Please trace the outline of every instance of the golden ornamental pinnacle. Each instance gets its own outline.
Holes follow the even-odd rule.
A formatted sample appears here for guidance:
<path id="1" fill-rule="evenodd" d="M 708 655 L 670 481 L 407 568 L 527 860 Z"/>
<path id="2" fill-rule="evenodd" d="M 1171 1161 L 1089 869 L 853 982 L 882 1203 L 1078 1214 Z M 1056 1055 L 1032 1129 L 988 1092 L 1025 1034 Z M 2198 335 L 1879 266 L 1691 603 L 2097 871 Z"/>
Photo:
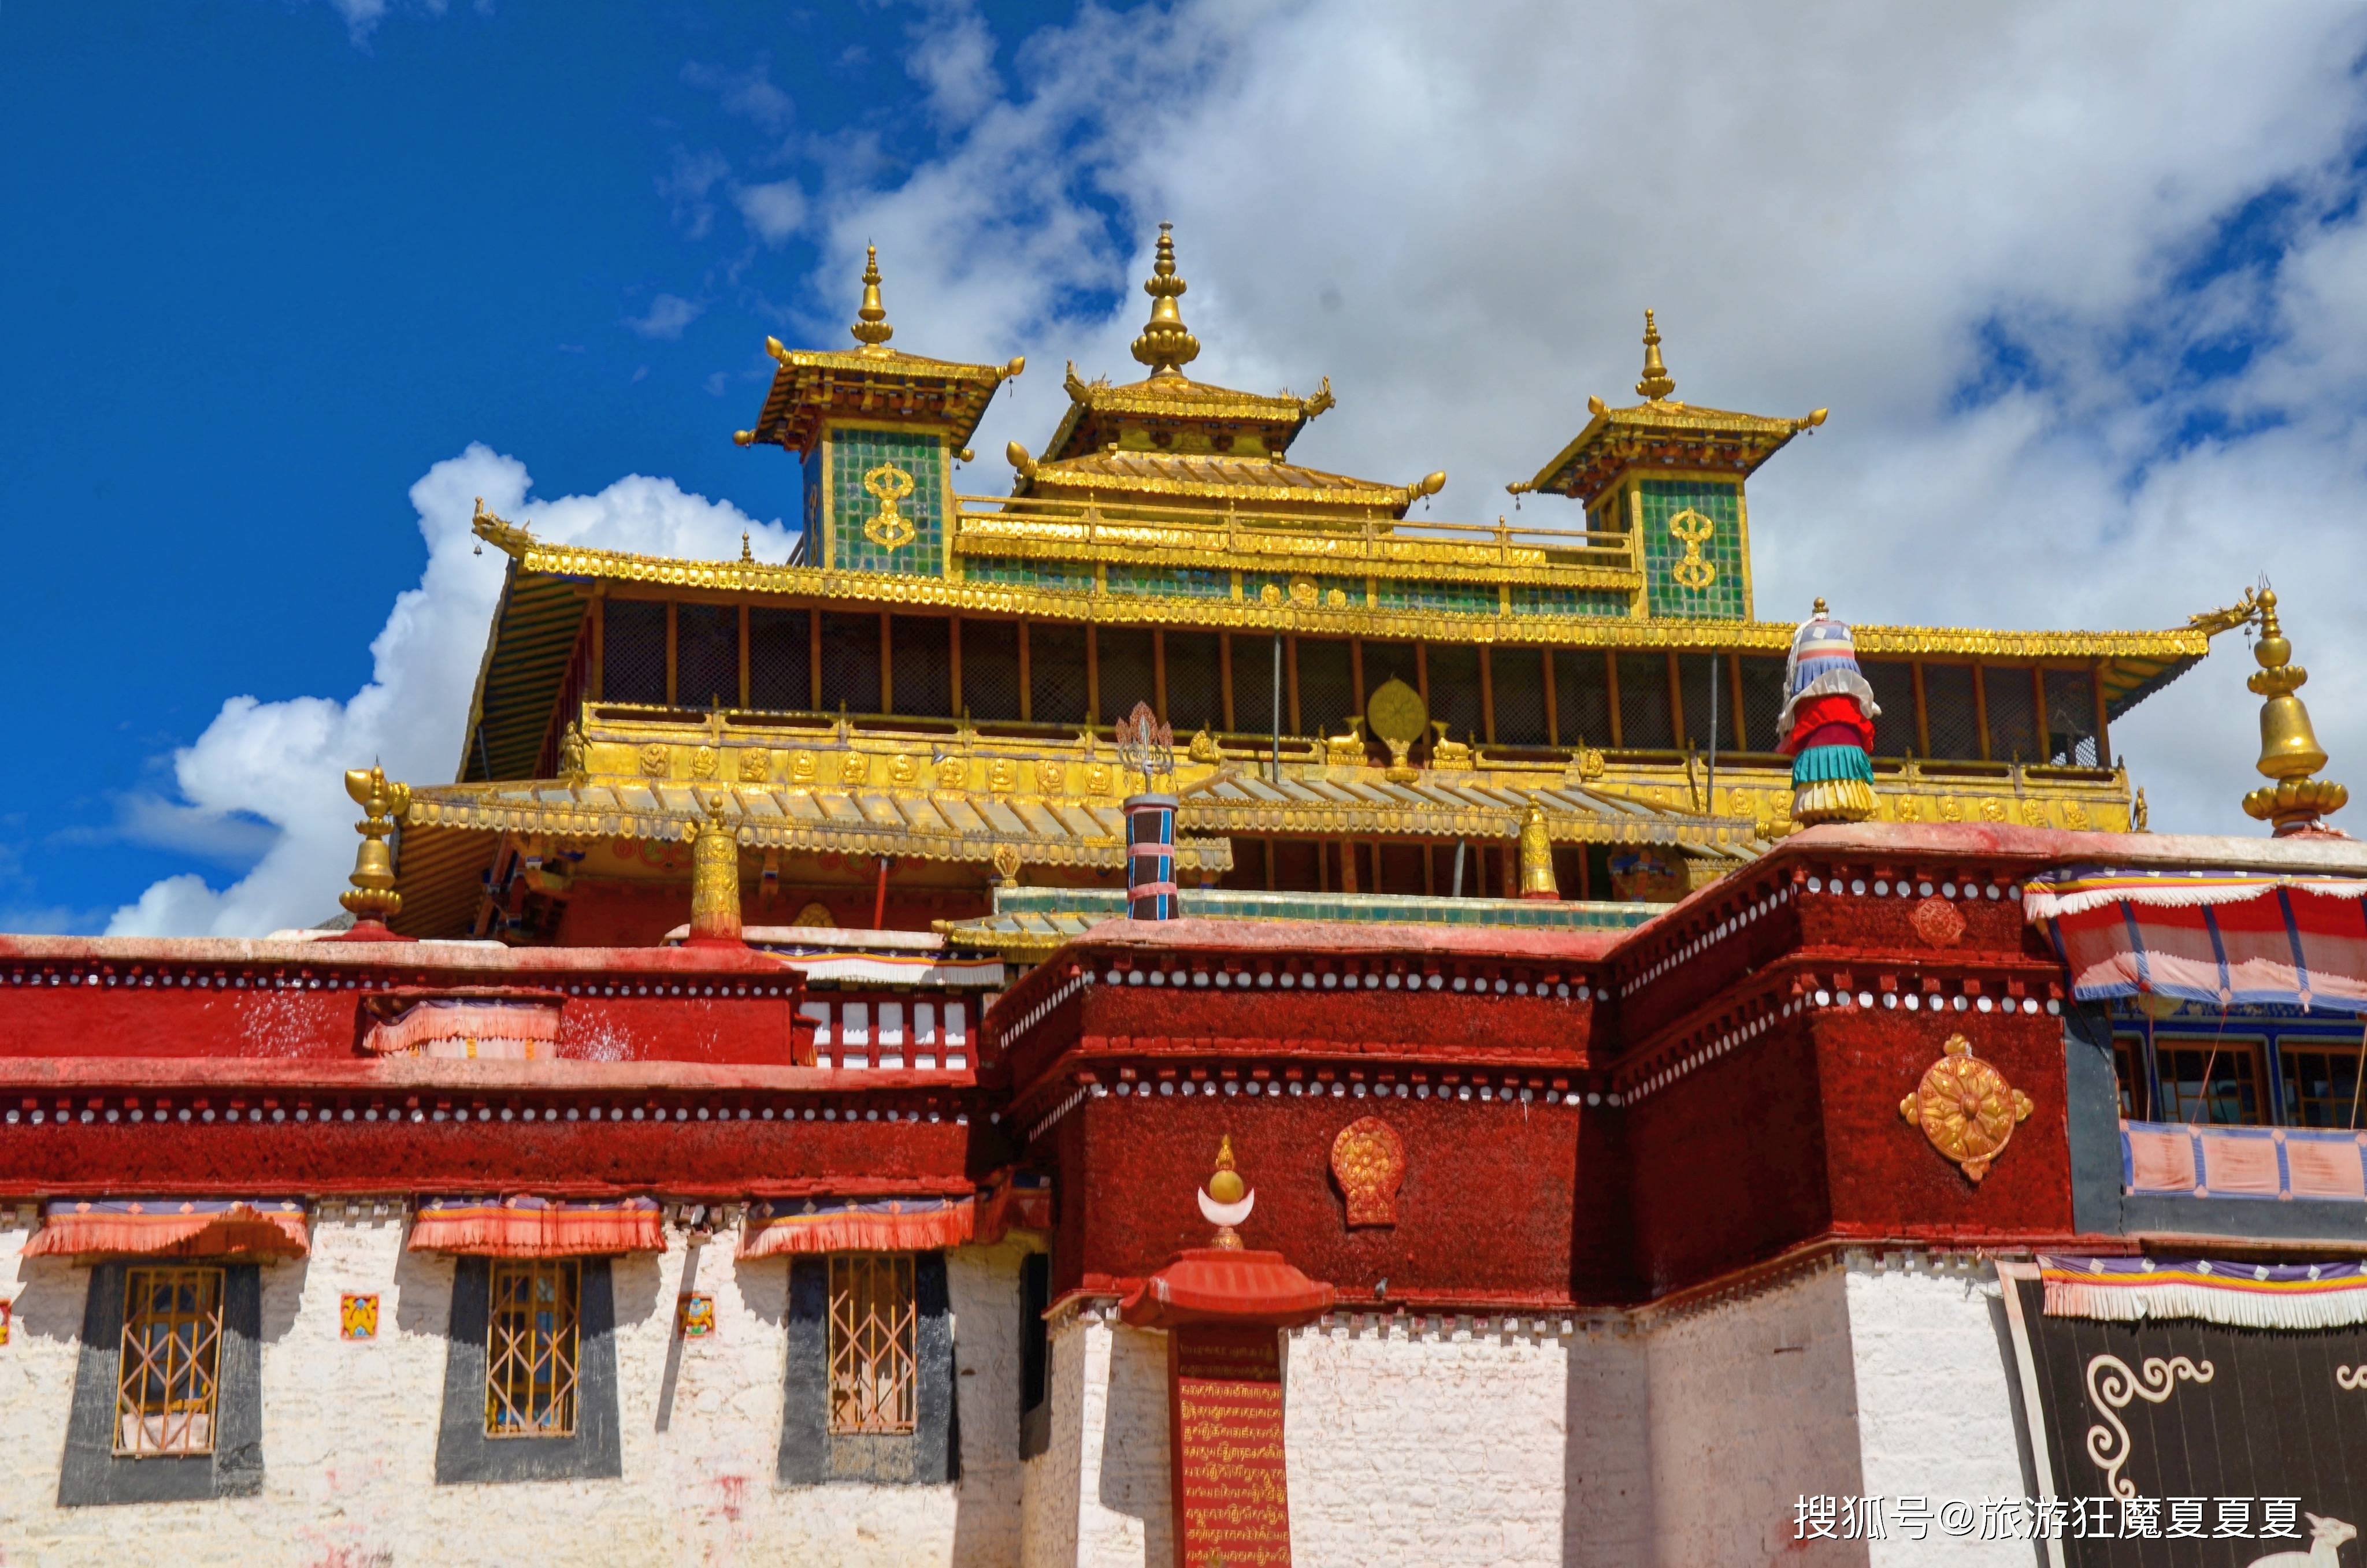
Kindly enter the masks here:
<path id="1" fill-rule="evenodd" d="M 1245 1182 L 1239 1174 L 1229 1134 L 1222 1138 L 1213 1175 L 1207 1186 L 1209 1196 L 1219 1203 L 1229 1204 L 1239 1202 L 1246 1190 Z"/>
<path id="2" fill-rule="evenodd" d="M 1646 311 L 1646 329 L 1642 339 L 1646 351 L 1642 378 L 1636 385 L 1636 391 L 1651 401 L 1660 401 L 1674 390 L 1674 382 L 1668 373 L 1660 354 L 1661 338 L 1657 329 L 1654 311 L 1648 308 Z"/>
<path id="3" fill-rule="evenodd" d="M 1176 300 L 1187 289 L 1186 282 L 1176 274 L 1171 223 L 1161 222 L 1152 277 L 1142 286 L 1155 302 L 1148 324 L 1131 344 L 1132 356 L 1150 369 L 1153 378 L 1182 376 L 1180 367 L 1196 358 L 1200 345 L 1182 321 Z"/>
<path id="4" fill-rule="evenodd" d="M 740 847 L 735 830 L 723 816 L 725 797 L 721 791 L 714 791 L 702 801 L 708 818 L 691 828 L 693 857 L 692 914 L 687 943 L 696 946 L 743 946 L 740 868 Z"/>
<path id="5" fill-rule="evenodd" d="M 892 352 L 885 346 L 893 334 L 893 328 L 889 324 L 879 288 L 881 278 L 877 264 L 877 247 L 866 246 L 867 259 L 862 279 L 865 288 L 857 321 L 848 329 L 863 346 L 860 353 L 883 356 Z"/>
<path id="6" fill-rule="evenodd" d="M 2274 784 L 2249 793 L 2243 799 L 2244 810 L 2258 820 L 2271 821 L 2276 837 L 2306 831 L 2331 833 L 2317 819 L 2347 804 L 2348 789 L 2340 784 L 2309 777 L 2328 762 L 2297 691 L 2308 679 L 2305 668 L 2291 662 L 2292 646 L 2282 631 L 2273 590 L 2262 590 L 2256 601 L 2260 634 L 2252 652 L 2260 668 L 2248 679 L 2248 688 L 2265 699 L 2260 716 L 2261 750 L 2256 769 Z"/>
<path id="7" fill-rule="evenodd" d="M 379 765 L 368 770 L 346 771 L 344 781 L 349 796 L 365 810 L 365 819 L 355 827 L 364 840 L 357 851 L 351 889 L 340 896 L 340 904 L 356 917 L 357 925 L 380 925 L 400 912 L 402 899 L 395 888 L 396 881 L 392 853 L 386 840 L 395 830 L 396 821 L 408 812 L 411 793 L 408 784 L 390 782 Z"/>
<path id="8" fill-rule="evenodd" d="M 1527 900 L 1558 900 L 1559 895 L 1555 876 L 1550 839 L 1543 808 L 1533 802 L 1526 809 L 1518 837 L 1518 855 L 1521 897 Z"/>

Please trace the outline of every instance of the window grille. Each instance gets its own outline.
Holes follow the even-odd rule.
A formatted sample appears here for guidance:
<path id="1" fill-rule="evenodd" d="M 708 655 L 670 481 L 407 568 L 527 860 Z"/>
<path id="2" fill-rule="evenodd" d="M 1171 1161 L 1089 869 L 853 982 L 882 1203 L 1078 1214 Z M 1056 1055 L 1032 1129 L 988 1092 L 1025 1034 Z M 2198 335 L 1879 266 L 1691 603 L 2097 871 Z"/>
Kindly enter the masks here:
<path id="1" fill-rule="evenodd" d="M 714 705 L 731 709 L 740 706 L 738 612 L 736 606 L 683 603 L 676 612 L 676 705 L 682 707 L 705 710 Z"/>
<path id="2" fill-rule="evenodd" d="M 1242 835 L 1233 837 L 1233 866 L 1220 876 L 1219 886 L 1230 890 L 1264 891 L 1268 889 L 1267 844 L 1263 839 Z"/>
<path id="3" fill-rule="evenodd" d="M 1976 761 L 1983 755 L 1972 668 L 1965 666 L 1927 664 L 1922 667 L 1930 757 L 1936 761 Z"/>
<path id="4" fill-rule="evenodd" d="M 1021 719 L 1018 649 L 1019 626 L 1017 622 L 966 619 L 961 623 L 962 669 L 961 705 L 974 719 L 984 722 L 1010 722 Z"/>
<path id="5" fill-rule="evenodd" d="M 1559 649 L 1553 652 L 1558 744 L 1570 749 L 1584 745 L 1603 750 L 1613 743 L 1605 656 L 1594 650 Z"/>
<path id="6" fill-rule="evenodd" d="M 137 1268 L 127 1270 L 114 1453 L 137 1458 L 210 1453 L 218 1388 L 224 1271 L 218 1268 Z"/>
<path id="7" fill-rule="evenodd" d="M 1717 684 L 1715 695 L 1718 749 L 1729 752 L 1738 749 L 1731 668 L 1722 655 L 1686 654 L 1678 656 L 1685 741 L 1691 745 L 1706 748 L 1709 741 L 1713 681 Z M 1501 685 L 1498 692 L 1501 727 L 1502 693 Z"/>
<path id="8" fill-rule="evenodd" d="M 889 694 L 896 714 L 944 717 L 952 716 L 950 633 L 951 622 L 946 618 L 896 615 L 890 619 L 890 652 L 893 677 Z"/>
<path id="9" fill-rule="evenodd" d="M 490 1438 L 564 1438 L 575 1433 L 578 1395 L 580 1263 L 573 1259 L 495 1260 L 491 1264 L 485 1429 Z"/>
<path id="10" fill-rule="evenodd" d="M 880 620 L 878 615 L 822 613 L 821 637 L 823 711 L 873 716 L 881 712 Z"/>
<path id="11" fill-rule="evenodd" d="M 1629 750 L 1674 750 L 1677 742 L 1673 731 L 1667 656 L 1658 653 L 1616 655 L 1622 748 Z"/>
<path id="12" fill-rule="evenodd" d="M 1364 704 L 1354 689 L 1349 647 L 1344 639 L 1301 637 L 1297 640 L 1297 663 L 1299 700 L 1297 732 L 1309 736 L 1344 733 L 1347 717 L 1361 713 Z"/>
<path id="13" fill-rule="evenodd" d="M 1033 625 L 1028 628 L 1030 705 L 1032 721 L 1040 724 L 1072 725 L 1086 722 L 1087 694 L 1085 631 L 1083 626 Z"/>
<path id="14" fill-rule="evenodd" d="M 2047 740 L 2050 760 L 2058 765 L 2103 766 L 2097 743 L 2094 691 L 2090 674 L 2078 671 L 2048 671 L 2044 673 Z"/>
<path id="15" fill-rule="evenodd" d="M 1418 691 L 1421 685 L 1421 667 L 1418 660 L 1417 645 L 1411 642 L 1390 642 L 1369 639 L 1364 642 L 1362 655 L 1364 687 L 1363 701 L 1368 703 L 1373 693 L 1392 678 Z"/>
<path id="16" fill-rule="evenodd" d="M 1899 757 L 1920 751 L 1916 719 L 1912 664 L 1901 661 L 1863 660 L 1862 668 L 1882 713 L 1875 722 L 1874 753 L 1886 757 Z"/>
<path id="17" fill-rule="evenodd" d="M 1507 745 L 1541 746 L 1548 744 L 1542 650 L 1531 649 L 1489 650 L 1498 741 Z"/>
<path id="18" fill-rule="evenodd" d="M 1240 733 L 1254 735 L 1272 733 L 1274 718 L 1274 640 L 1269 635 L 1236 636 L 1232 638 L 1232 690 L 1235 729 Z"/>
<path id="19" fill-rule="evenodd" d="M 1479 649 L 1473 644 L 1431 644 L 1425 652 L 1429 681 L 1428 702 L 1431 719 L 1447 725 L 1446 737 L 1459 743 L 1473 743 L 1486 740 L 1484 712 L 1478 666 Z"/>
<path id="20" fill-rule="evenodd" d="M 1155 705 L 1153 634 L 1149 629 L 1104 626 L 1096 637 L 1099 667 L 1097 722 L 1111 723 L 1129 716 L 1138 703 Z"/>
<path id="21" fill-rule="evenodd" d="M 2042 760 L 2033 673 L 2028 668 L 1987 667 L 1982 670 L 1991 760 L 2031 762 Z"/>
<path id="22" fill-rule="evenodd" d="M 1273 843 L 1273 888 L 1285 892 L 1317 892 L 1322 886 L 1320 844 L 1316 840 L 1286 840 Z"/>
<path id="23" fill-rule="evenodd" d="M 913 1257 L 910 1254 L 833 1254 L 831 1258 L 829 1331 L 832 1433 L 910 1433 L 916 1428 L 916 1300 Z"/>
<path id="24" fill-rule="evenodd" d="M 749 616 L 750 705 L 758 710 L 805 711 L 812 707 L 810 638 L 809 611 L 752 606 Z"/>
<path id="25" fill-rule="evenodd" d="M 652 601 L 610 599 L 603 611 L 603 700 L 618 703 L 660 705 L 666 702 L 666 604 Z"/>
<path id="26" fill-rule="evenodd" d="M 1784 659 L 1761 656 L 1744 656 L 1740 658 L 1744 730 L 1748 750 L 1763 753 L 1775 752 L 1787 738 L 1780 725 L 1784 698 Z M 1913 734 L 1913 716 L 1910 689 L 1906 718 L 1909 739 Z"/>
<path id="27" fill-rule="evenodd" d="M 1188 731 L 1225 729 L 1218 635 L 1170 630 L 1164 633 L 1167 706 L 1165 717 L 1180 739 Z"/>
<path id="28" fill-rule="evenodd" d="M 2157 1042 L 2157 1056 L 2163 1102 L 2160 1108 L 2161 1120 L 2214 1124 L 2260 1125 L 2266 1122 L 2257 1044 L 2233 1042 L 2181 1043 L 2174 1048 Z M 2203 1082 L 2206 1071 L 2210 1077 L 2207 1092 Z"/>
<path id="29" fill-rule="evenodd" d="M 2361 1051 L 2356 1044 L 2321 1050 L 2283 1043 L 2280 1050 L 2287 1124 L 2323 1128 L 2350 1128 L 2367 1123 L 2367 1106 L 2361 1106 L 2358 1083 Z"/>

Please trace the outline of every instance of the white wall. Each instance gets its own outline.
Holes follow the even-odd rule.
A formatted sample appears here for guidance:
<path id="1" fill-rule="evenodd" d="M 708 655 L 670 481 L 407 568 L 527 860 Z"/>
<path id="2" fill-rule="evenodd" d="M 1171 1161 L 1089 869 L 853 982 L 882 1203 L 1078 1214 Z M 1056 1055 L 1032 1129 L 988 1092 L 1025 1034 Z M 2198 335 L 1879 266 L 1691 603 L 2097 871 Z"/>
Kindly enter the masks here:
<path id="1" fill-rule="evenodd" d="M 1862 1564 L 1868 1561 L 1862 1542 L 1794 1541 L 1795 1505 L 1800 1494 L 1863 1495 L 1850 1320 L 1842 1271 L 1828 1268 L 1759 1293 L 1664 1318 L 1648 1333 L 1655 1561 L 1665 1568 L 1781 1561 L 1806 1564 Z"/>
<path id="2" fill-rule="evenodd" d="M 1998 1327 L 2002 1306 L 1994 1269 L 1986 1264 L 1918 1261 L 1885 1267 L 1852 1262 L 1845 1276 L 1865 1495 L 1926 1496 L 1936 1510 L 1942 1501 L 2020 1497 L 2026 1495 L 2010 1381 L 2015 1374 Z M 2033 1560 L 2030 1542 L 1946 1536 L 1935 1525 L 1920 1541 L 1897 1532 L 1870 1548 L 1874 1566 L 2028 1568 Z"/>
<path id="3" fill-rule="evenodd" d="M 1027 1568 L 1166 1568 L 1173 1561 L 1167 1404 L 1167 1350 L 1165 1335 L 1123 1326 L 1107 1309 L 1091 1305 L 1056 1319 L 1050 1342 L 1052 1423 L 1048 1453 L 1029 1462 L 1025 1562 Z"/>
<path id="4" fill-rule="evenodd" d="M 17 1301 L 15 1333 L 0 1352 L 0 1430 L 11 1436 L 11 1463 L 0 1468 L 0 1565 L 121 1564 L 127 1545 L 170 1546 L 176 1568 L 376 1568 L 417 1562 L 776 1563 L 1015 1568 L 1018 1560 L 1017 1364 L 1019 1244 L 956 1251 L 949 1266 L 963 1450 L 959 1486 L 778 1488 L 775 1483 L 786 1358 L 787 1260 L 736 1266 L 730 1232 L 693 1253 L 674 1233 L 668 1254 L 619 1259 L 614 1267 L 622 1479 L 438 1487 L 433 1475 L 453 1266 L 448 1259 L 406 1253 L 392 1205 L 384 1218 L 322 1216 L 309 1260 L 266 1266 L 262 1280 L 265 1483 L 260 1496 L 198 1503 L 58 1508 L 54 1503 L 88 1271 L 57 1260 L 19 1258 L 23 1229 L 0 1230 L 0 1292 Z M 696 1287 L 716 1296 L 718 1332 L 684 1342 L 672 1335 L 675 1299 L 695 1256 Z M 381 1298 L 380 1338 L 354 1344 L 337 1337 L 342 1291 L 377 1291 Z"/>

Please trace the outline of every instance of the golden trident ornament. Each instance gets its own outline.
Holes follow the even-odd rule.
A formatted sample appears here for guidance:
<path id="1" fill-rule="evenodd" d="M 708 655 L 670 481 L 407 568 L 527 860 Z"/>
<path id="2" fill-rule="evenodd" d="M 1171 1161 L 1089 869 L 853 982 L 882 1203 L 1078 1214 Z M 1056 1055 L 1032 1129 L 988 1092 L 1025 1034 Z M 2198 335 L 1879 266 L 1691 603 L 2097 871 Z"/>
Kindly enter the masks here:
<path id="1" fill-rule="evenodd" d="M 1670 534 L 1686 546 L 1682 558 L 1673 564 L 1670 570 L 1671 578 L 1680 586 L 1695 591 L 1705 590 L 1715 581 L 1717 570 L 1716 564 L 1704 558 L 1700 547 L 1714 536 L 1716 525 L 1713 520 L 1696 510 L 1686 508 L 1670 518 L 1667 525 Z"/>
<path id="2" fill-rule="evenodd" d="M 863 488 L 879 502 L 878 512 L 864 524 L 862 531 L 866 538 L 883 548 L 892 550 L 912 542 L 917 533 L 912 521 L 900 512 L 898 502 L 911 495 L 915 486 L 912 474 L 888 462 L 869 469 L 863 480 Z"/>

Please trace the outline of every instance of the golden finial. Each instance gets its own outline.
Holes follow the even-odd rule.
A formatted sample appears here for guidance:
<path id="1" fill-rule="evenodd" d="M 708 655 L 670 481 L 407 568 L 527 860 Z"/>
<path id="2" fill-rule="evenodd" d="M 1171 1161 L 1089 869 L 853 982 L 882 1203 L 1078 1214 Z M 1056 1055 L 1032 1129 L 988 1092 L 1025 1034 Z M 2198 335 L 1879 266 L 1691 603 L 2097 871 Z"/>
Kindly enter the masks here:
<path id="1" fill-rule="evenodd" d="M 1813 618 L 1824 618 L 1828 616 L 1829 612 L 1827 601 L 1823 597 L 1819 596 L 1813 600 Z"/>
<path id="2" fill-rule="evenodd" d="M 1210 1245 L 1220 1249 L 1238 1250 L 1244 1245 L 1234 1227 L 1248 1219 L 1254 1207 L 1254 1194 L 1238 1173 L 1229 1134 L 1222 1137 L 1214 1173 L 1205 1188 L 1196 1194 L 1203 1216 L 1218 1229 Z"/>
<path id="3" fill-rule="evenodd" d="M 341 896 L 339 903 L 357 918 L 357 926 L 382 926 L 385 920 L 400 912 L 402 897 L 395 889 L 396 879 L 392 854 L 386 841 L 395 830 L 395 821 L 407 812 L 411 793 L 408 784 L 390 782 L 379 766 L 345 772 L 344 783 L 350 797 L 365 810 L 365 820 L 355 825 L 364 840 L 357 852 L 351 889 Z"/>
<path id="4" fill-rule="evenodd" d="M 1660 354 L 1661 338 L 1657 329 L 1654 311 L 1648 308 L 1646 311 L 1646 329 L 1642 339 L 1646 351 L 1643 377 L 1635 386 L 1637 393 L 1655 402 L 1664 400 L 1674 389 L 1674 382 L 1668 373 Z"/>
<path id="5" fill-rule="evenodd" d="M 753 563 L 753 557 L 749 533 L 743 530 L 742 538 L 742 547 L 741 558 L 743 563 Z"/>
<path id="6" fill-rule="evenodd" d="M 1533 802 L 1527 807 L 1517 840 L 1521 898 L 1532 900 L 1557 900 L 1559 896 L 1555 875 L 1550 838 L 1543 808 Z"/>
<path id="7" fill-rule="evenodd" d="M 2252 650 L 2260 668 L 2247 680 L 2248 689 L 2265 699 L 2260 716 L 2261 750 L 2256 769 L 2274 784 L 2247 794 L 2242 807 L 2254 818 L 2271 822 L 2276 836 L 2320 829 L 2317 819 L 2348 803 L 2345 785 L 2308 776 L 2328 762 L 2296 690 L 2308 680 L 2306 669 L 2291 661 L 2292 646 L 2282 631 L 2274 591 L 2262 589 L 2257 600 L 2260 635 Z"/>
<path id="8" fill-rule="evenodd" d="M 1148 324 L 1131 345 L 1132 356 L 1150 369 L 1153 377 L 1181 377 L 1181 367 L 1196 358 L 1200 344 L 1183 323 L 1176 300 L 1187 288 L 1186 281 L 1177 276 L 1172 235 L 1172 223 L 1161 222 L 1152 277 L 1142 286 L 1155 302 Z"/>
<path id="9" fill-rule="evenodd" d="M 881 279 L 877 264 L 877 247 L 866 246 L 867 261 L 862 279 L 865 288 L 857 321 L 849 331 L 862 344 L 861 353 L 883 356 L 892 352 L 885 346 L 894 331 L 888 321 L 879 289 Z"/>

